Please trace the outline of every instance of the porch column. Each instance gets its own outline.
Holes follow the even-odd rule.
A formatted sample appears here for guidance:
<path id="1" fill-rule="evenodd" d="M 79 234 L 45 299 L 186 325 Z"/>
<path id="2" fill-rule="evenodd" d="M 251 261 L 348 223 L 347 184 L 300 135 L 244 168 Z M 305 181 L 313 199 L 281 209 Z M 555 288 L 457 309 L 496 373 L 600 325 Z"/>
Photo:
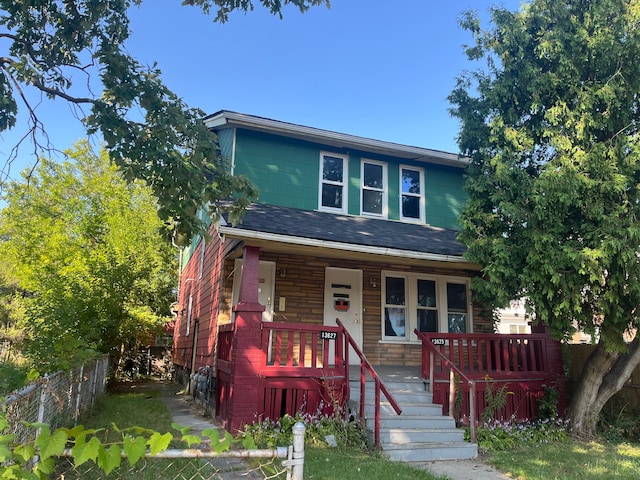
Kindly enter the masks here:
<path id="1" fill-rule="evenodd" d="M 261 413 L 258 405 L 260 396 L 256 390 L 259 383 L 259 375 L 261 356 L 261 334 L 262 314 L 266 307 L 258 303 L 259 273 L 259 248 L 247 246 L 244 249 L 244 258 L 238 304 L 234 307 L 235 317 L 235 331 L 233 342 L 231 359 L 232 365 L 230 384 L 230 396 L 229 421 L 226 428 L 233 434 L 254 421 L 256 414 Z"/>

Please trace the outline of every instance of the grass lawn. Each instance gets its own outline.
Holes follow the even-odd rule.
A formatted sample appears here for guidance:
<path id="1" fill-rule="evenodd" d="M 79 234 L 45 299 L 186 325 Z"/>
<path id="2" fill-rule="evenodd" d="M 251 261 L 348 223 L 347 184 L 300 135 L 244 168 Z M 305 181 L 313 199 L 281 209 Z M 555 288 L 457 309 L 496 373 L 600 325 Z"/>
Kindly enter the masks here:
<path id="1" fill-rule="evenodd" d="M 361 452 L 347 452 L 339 448 L 324 448 L 312 447 L 305 449 L 305 461 L 304 476 L 305 480 L 390 480 L 394 479 L 413 480 L 434 480 L 439 478 L 425 471 L 418 470 L 402 463 L 388 461 L 376 455 L 371 455 Z"/>
<path id="2" fill-rule="evenodd" d="M 551 443 L 534 446 L 520 446 L 515 449 L 491 454 L 488 461 L 497 468 L 510 474 L 514 479 L 525 480 L 636 480 L 640 477 L 640 445 L 623 443 L 617 444 L 594 441 L 588 442 L 567 441 L 558 443 Z"/>

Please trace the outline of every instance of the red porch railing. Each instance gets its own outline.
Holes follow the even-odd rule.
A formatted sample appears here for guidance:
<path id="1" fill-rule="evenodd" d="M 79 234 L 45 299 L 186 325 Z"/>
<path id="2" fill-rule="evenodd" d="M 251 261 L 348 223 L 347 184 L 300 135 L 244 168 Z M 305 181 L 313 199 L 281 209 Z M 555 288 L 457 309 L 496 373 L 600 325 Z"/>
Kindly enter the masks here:
<path id="1" fill-rule="evenodd" d="M 360 404 L 359 419 L 365 419 L 366 383 L 366 374 L 368 371 L 374 382 L 374 442 L 375 446 L 380 446 L 380 393 L 382 392 L 390 403 L 396 413 L 400 415 L 402 411 L 399 405 L 384 385 L 372 366 L 360 349 L 357 344 L 348 332 L 340 320 L 336 317 L 336 322 L 341 329 L 343 334 L 347 341 L 347 344 L 351 346 L 360 360 Z M 349 348 L 345 350 L 346 356 L 346 364 L 347 370 L 346 375 L 348 381 L 349 375 Z"/>
<path id="2" fill-rule="evenodd" d="M 294 414 L 298 412 L 331 414 L 344 405 L 349 396 L 348 376 L 345 365 L 346 358 L 344 337 L 338 327 L 271 322 L 263 322 L 261 347 L 262 359 L 259 371 L 260 378 L 258 387 L 259 403 L 261 408 L 260 417 L 276 419 L 286 414 Z"/>
<path id="3" fill-rule="evenodd" d="M 382 392 L 397 413 L 402 413 L 399 405 L 388 391 L 371 365 L 340 321 L 336 319 L 338 326 L 307 325 L 275 322 L 262 322 L 261 329 L 260 358 L 256 391 L 242 394 L 256 394 L 256 421 L 266 418 L 277 419 L 286 414 L 307 413 L 333 414 L 342 409 L 342 413 L 347 414 L 346 407 L 350 398 L 349 379 L 349 345 L 360 359 L 360 418 L 364 418 L 367 371 L 374 382 L 375 410 L 374 441 L 377 446 L 380 441 L 380 396 Z M 232 324 L 220 326 L 218 330 L 216 394 L 216 416 L 224 422 L 230 417 L 233 392 L 232 375 L 234 366 L 232 362 L 232 348 L 234 335 L 240 334 Z"/>
<path id="4" fill-rule="evenodd" d="M 492 415 L 497 418 L 508 419 L 512 418 L 531 419 L 537 416 L 537 399 L 544 395 L 544 386 L 557 388 L 564 393 L 563 372 L 559 343 L 544 334 L 509 335 L 497 334 L 455 334 L 423 333 L 415 330 L 423 345 L 422 366 L 422 376 L 428 379 L 434 403 L 443 404 L 443 413 L 455 416 L 464 423 L 476 423 L 487 406 L 486 393 L 489 388 L 494 394 L 504 387 L 508 392 L 506 405 Z M 562 394 L 558 411 L 563 412 L 564 398 Z M 468 394 L 456 399 L 456 389 Z"/>

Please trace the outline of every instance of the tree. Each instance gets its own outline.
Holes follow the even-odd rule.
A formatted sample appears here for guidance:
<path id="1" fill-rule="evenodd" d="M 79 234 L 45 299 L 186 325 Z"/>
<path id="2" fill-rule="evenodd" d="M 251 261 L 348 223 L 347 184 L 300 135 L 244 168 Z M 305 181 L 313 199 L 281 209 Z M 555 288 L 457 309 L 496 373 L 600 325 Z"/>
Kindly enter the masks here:
<path id="1" fill-rule="evenodd" d="M 484 30 L 474 12 L 464 14 L 460 23 L 476 40 L 466 51 L 470 61 L 485 61 L 477 71 L 463 73 L 450 97 L 453 115 L 462 121 L 458 140 L 462 152 L 471 158 L 466 180 L 469 199 L 462 217 L 461 240 L 468 246 L 467 258 L 482 264 L 484 276 L 474 285 L 476 297 L 492 307 L 503 306 L 512 298 L 525 298 L 539 322 L 545 323 L 556 337 L 565 338 L 578 328 L 594 335 L 598 345 L 587 362 L 567 412 L 576 435 L 593 434 L 601 408 L 622 387 L 640 361 L 640 340 L 635 334 L 640 320 L 640 62 L 640 4 L 635 0 L 604 0 L 596 2 L 577 0 L 533 0 L 518 13 L 499 8 L 491 9 L 492 28 Z"/>
<path id="2" fill-rule="evenodd" d="M 6 189 L 8 204 L 0 213 L 0 256 L 8 267 L 7 275 L 24 294 L 13 297 L 23 308 L 23 319 L 16 322 L 26 338 L 25 351 L 40 370 L 62 367 L 80 351 L 119 352 L 122 346 L 133 348 L 164 325 L 169 318 L 177 272 L 176 251 L 160 234 L 161 223 L 156 214 L 156 204 L 149 188 L 138 181 L 127 183 L 110 162 L 105 151 L 100 156 L 92 153 L 87 141 L 66 152 L 70 160 L 60 164 L 43 158 L 28 182 L 11 182 Z"/>
<path id="3" fill-rule="evenodd" d="M 195 233 L 202 233 L 205 227 L 195 212 L 200 206 L 208 205 L 213 218 L 227 208 L 234 219 L 238 219 L 246 205 L 256 197 L 256 190 L 245 177 L 231 176 L 229 167 L 219 152 L 216 137 L 203 125 L 204 112 L 189 107 L 162 83 L 157 66 L 144 67 L 128 54 L 125 45 L 129 35 L 128 8 L 141 5 L 142 0 L 0 0 L 0 38 L 6 46 L 0 57 L 0 133 L 16 125 L 19 100 L 29 117 L 29 129 L 24 138 L 34 141 L 36 150 L 51 151 L 51 145 L 38 145 L 37 132 L 47 131 L 38 118 L 37 110 L 25 94 L 25 89 L 34 88 L 49 100 L 58 99 L 68 102 L 84 123 L 89 134 L 101 132 L 111 158 L 128 180 L 141 179 L 151 187 L 159 203 L 159 215 L 164 220 L 167 233 L 187 240 Z M 216 12 L 215 21 L 225 22 L 230 12 L 253 10 L 251 0 L 184 0 L 182 4 L 200 7 L 206 13 Z M 259 0 L 272 13 L 281 15 L 283 6 L 291 4 L 304 11 L 310 6 L 328 4 L 328 0 Z M 18 144 L 12 151 L 4 166 L 6 171 L 18 154 Z M 220 202 L 229 198 L 235 202 Z"/>

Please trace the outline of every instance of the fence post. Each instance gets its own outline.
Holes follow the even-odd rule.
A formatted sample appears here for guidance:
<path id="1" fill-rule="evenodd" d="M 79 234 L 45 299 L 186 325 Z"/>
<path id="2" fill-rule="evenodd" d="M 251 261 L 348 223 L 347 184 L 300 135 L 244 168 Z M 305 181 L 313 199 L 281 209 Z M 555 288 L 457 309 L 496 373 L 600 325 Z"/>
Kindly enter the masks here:
<path id="1" fill-rule="evenodd" d="M 297 422 L 292 428 L 293 436 L 293 455 L 292 480 L 303 480 L 304 460 L 305 425 L 301 422 Z"/>
<path id="2" fill-rule="evenodd" d="M 73 418 L 74 422 L 74 426 L 76 424 L 79 417 L 80 406 L 81 400 L 83 381 L 84 371 L 84 362 L 81 366 L 79 373 L 77 385 L 78 385 L 77 389 L 75 407 Z"/>

